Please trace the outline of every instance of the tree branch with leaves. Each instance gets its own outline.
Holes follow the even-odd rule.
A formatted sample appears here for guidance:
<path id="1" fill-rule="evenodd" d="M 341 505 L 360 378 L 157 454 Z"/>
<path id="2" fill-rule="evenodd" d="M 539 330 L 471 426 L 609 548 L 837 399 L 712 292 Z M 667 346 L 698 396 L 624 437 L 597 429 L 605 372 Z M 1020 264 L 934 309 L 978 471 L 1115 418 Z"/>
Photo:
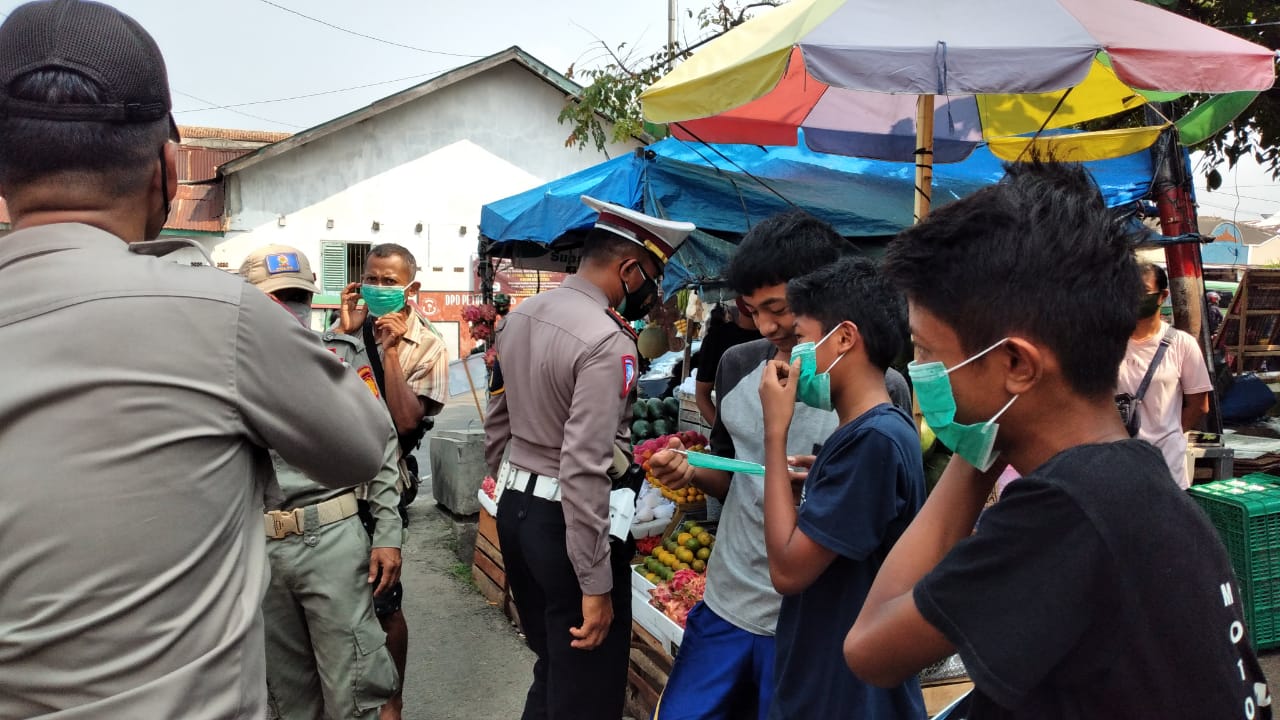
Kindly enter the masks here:
<path id="1" fill-rule="evenodd" d="M 565 74 L 583 85 L 583 91 L 567 103 L 558 116 L 559 123 L 570 125 L 571 131 L 565 142 L 566 147 L 584 148 L 590 145 L 603 152 L 609 144 L 621 142 L 662 131 L 644 123 L 639 98 L 642 91 L 666 74 L 678 61 L 686 58 L 697 48 L 749 19 L 756 10 L 782 4 L 781 0 L 758 0 L 747 2 L 718 1 L 696 13 L 687 10 L 688 17 L 696 22 L 704 36 L 696 41 L 665 48 L 641 57 L 625 43 L 612 47 L 598 37 L 589 50 L 603 51 L 607 59 L 603 65 L 584 69 L 571 66 Z M 612 123 L 612 131 L 606 130 L 606 123 Z"/>

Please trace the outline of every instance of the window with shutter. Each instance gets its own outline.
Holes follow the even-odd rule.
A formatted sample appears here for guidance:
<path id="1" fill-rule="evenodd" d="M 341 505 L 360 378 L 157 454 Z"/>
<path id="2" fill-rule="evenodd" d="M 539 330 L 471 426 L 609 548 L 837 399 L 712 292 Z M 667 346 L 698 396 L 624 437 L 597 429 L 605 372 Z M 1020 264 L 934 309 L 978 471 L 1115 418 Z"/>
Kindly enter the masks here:
<path id="1" fill-rule="evenodd" d="M 348 282 L 347 244 L 339 242 L 321 242 L 321 288 L 326 293 L 336 294 L 342 292 Z"/>

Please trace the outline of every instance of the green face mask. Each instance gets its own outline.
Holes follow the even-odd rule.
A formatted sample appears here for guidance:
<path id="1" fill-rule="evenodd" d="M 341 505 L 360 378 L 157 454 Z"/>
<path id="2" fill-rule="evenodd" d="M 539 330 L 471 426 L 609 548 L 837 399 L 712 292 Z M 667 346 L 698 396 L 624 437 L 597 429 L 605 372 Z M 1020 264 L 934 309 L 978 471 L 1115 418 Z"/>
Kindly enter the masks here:
<path id="1" fill-rule="evenodd" d="M 1147 318 L 1158 312 L 1160 307 L 1160 292 L 1147 293 L 1143 295 L 1138 307 L 1138 314 L 1140 318 Z"/>
<path id="2" fill-rule="evenodd" d="M 793 349 L 791 355 L 792 362 L 798 359 L 801 361 L 800 373 L 797 381 L 797 399 L 805 405 L 821 410 L 828 411 L 833 409 L 830 391 L 830 379 L 829 372 L 845 355 L 840 355 L 822 372 L 817 372 L 816 357 L 817 347 L 824 343 L 841 325 L 837 325 L 816 343 L 810 342 L 797 344 Z"/>
<path id="3" fill-rule="evenodd" d="M 371 315 L 378 317 L 396 312 L 402 309 L 406 305 L 405 292 L 405 286 L 393 286 L 385 287 L 381 286 L 361 285 L 361 296 L 365 301 Z"/>
<path id="4" fill-rule="evenodd" d="M 909 362 L 908 369 L 921 413 L 939 441 L 978 470 L 984 472 L 993 465 L 998 454 L 993 445 L 999 429 L 998 419 L 1017 399 L 1016 395 L 993 417 L 984 423 L 963 424 L 954 421 L 957 409 L 949 378 L 949 374 L 983 356 L 1007 342 L 1006 338 L 949 369 L 940 362 Z"/>

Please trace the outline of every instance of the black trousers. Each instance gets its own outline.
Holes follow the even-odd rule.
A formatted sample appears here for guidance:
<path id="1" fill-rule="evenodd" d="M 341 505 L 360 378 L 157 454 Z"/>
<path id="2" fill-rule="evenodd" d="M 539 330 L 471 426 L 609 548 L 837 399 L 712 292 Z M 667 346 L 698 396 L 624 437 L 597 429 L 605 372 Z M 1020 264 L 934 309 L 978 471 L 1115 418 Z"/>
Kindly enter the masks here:
<path id="1" fill-rule="evenodd" d="M 634 553 L 634 542 L 611 541 L 613 621 L 604 643 L 591 651 L 572 648 L 569 628 L 582 625 L 582 593 L 565 547 L 565 524 L 561 505 L 510 488 L 503 493 L 498 509 L 497 524 L 505 570 L 528 644 L 536 656 L 533 682 L 528 692 L 522 720 L 620 720 L 623 713 L 632 622 L 629 561 Z"/>

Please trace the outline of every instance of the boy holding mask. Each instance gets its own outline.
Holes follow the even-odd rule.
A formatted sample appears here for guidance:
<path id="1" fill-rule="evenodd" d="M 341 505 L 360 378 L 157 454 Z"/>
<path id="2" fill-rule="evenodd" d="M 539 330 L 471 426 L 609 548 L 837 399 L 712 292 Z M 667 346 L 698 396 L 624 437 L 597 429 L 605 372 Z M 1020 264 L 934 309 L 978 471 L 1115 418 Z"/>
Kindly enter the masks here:
<path id="1" fill-rule="evenodd" d="M 875 688 L 854 677 L 841 660 L 841 635 L 852 623 L 883 559 L 923 503 L 926 492 L 919 439 L 909 414 L 889 403 L 884 374 L 904 343 L 905 307 L 869 259 L 847 257 L 787 284 L 787 301 L 795 316 L 796 337 L 802 341 L 791 353 L 791 362 L 771 361 L 758 388 L 764 413 L 765 459 L 764 531 L 770 574 L 775 589 L 783 596 L 776 637 L 775 691 L 770 718 L 866 717 L 887 720 L 914 720 L 926 717 L 921 691 L 914 677 L 890 689 Z M 794 506 L 785 440 L 798 397 L 803 404 L 834 406 L 841 424 L 825 443 L 804 483 L 799 507 Z"/>

